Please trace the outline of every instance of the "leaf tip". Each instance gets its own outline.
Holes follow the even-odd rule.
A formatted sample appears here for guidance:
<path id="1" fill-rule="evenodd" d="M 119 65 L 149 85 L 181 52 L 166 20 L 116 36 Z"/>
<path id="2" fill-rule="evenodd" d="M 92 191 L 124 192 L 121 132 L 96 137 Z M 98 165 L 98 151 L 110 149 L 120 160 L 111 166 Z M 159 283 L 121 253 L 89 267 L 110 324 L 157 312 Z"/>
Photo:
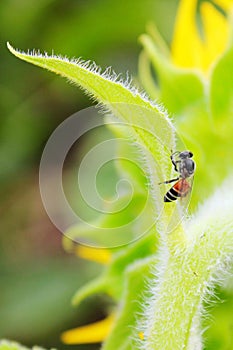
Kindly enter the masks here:
<path id="1" fill-rule="evenodd" d="M 6 45 L 9 51 L 15 56 L 19 57 L 20 52 L 15 49 L 10 43 L 10 42 L 7 41 Z"/>
<path id="2" fill-rule="evenodd" d="M 6 45 L 7 47 L 10 52 L 13 53 L 15 50 L 14 49 L 9 42 L 8 40 L 6 43 Z"/>

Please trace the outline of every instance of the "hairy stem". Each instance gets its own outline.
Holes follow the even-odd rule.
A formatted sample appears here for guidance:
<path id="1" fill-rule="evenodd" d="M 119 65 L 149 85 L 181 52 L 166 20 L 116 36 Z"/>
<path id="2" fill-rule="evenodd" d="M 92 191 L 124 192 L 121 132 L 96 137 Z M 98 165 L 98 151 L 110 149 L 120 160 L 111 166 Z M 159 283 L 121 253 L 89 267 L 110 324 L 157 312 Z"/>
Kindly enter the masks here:
<path id="1" fill-rule="evenodd" d="M 188 223 L 187 232 L 188 241 L 180 243 L 177 239 L 171 249 L 163 249 L 161 255 L 163 266 L 157 269 L 160 276 L 154 287 L 152 287 L 151 292 L 153 296 L 146 311 L 145 332 L 145 340 L 142 349 L 159 349 L 168 350 L 193 349 L 194 336 L 199 338 L 199 350 L 201 347 L 199 324 L 203 302 L 211 293 L 213 282 L 219 282 L 219 277 L 218 272 L 221 271 L 221 279 L 229 264 L 233 250 L 233 222 L 232 217 L 233 197 L 229 190 L 229 184 L 210 200 L 207 203 L 192 221 Z M 172 242 L 172 234 L 170 234 L 169 241 Z M 198 349 L 197 345 L 194 350 Z"/>

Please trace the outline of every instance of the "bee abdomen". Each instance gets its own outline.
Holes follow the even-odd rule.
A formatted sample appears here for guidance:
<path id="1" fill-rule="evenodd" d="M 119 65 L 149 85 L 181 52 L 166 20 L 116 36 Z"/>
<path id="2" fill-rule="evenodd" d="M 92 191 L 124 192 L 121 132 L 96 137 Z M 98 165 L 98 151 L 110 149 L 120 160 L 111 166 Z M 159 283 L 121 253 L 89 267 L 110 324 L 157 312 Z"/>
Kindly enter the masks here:
<path id="1" fill-rule="evenodd" d="M 177 198 L 181 196 L 181 194 L 172 187 L 165 195 L 164 198 L 164 202 L 171 202 L 177 200 Z"/>

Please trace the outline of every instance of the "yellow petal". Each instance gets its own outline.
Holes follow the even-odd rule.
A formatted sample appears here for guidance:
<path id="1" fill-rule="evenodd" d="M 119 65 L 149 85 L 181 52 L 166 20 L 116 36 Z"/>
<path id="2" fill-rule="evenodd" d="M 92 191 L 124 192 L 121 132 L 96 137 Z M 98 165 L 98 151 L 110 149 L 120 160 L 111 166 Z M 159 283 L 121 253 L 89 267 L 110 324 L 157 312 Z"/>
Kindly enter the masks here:
<path id="1" fill-rule="evenodd" d="M 179 66 L 188 68 L 195 67 L 202 68 L 203 56 L 203 43 L 201 42 L 197 28 L 196 17 L 197 4 L 197 0 L 181 0 L 178 9 L 175 23 L 174 34 L 172 44 L 172 59 L 175 64 Z"/>
<path id="2" fill-rule="evenodd" d="M 138 335 L 141 340 L 144 340 L 144 333 L 143 332 L 139 332 Z"/>
<path id="3" fill-rule="evenodd" d="M 227 12 L 231 9 L 232 6 L 233 8 L 233 1 L 231 0 L 214 0 L 214 4 L 215 3 L 218 5 Z"/>
<path id="4" fill-rule="evenodd" d="M 229 29 L 229 24 L 225 16 L 218 10 L 214 6 L 207 2 L 202 2 L 200 9 L 202 17 L 203 26 L 204 32 L 204 40 L 205 46 L 204 51 L 205 53 L 203 57 L 203 69 L 206 70 L 208 69 L 212 62 L 214 62 L 219 55 L 223 52 L 226 47 L 228 40 L 230 28 Z"/>
<path id="5" fill-rule="evenodd" d="M 106 264 L 110 263 L 111 259 L 111 254 L 109 250 L 100 248 L 102 249 L 100 249 L 80 245 L 76 246 L 75 251 L 78 256 L 84 259 L 94 261 L 102 264 Z"/>
<path id="6" fill-rule="evenodd" d="M 103 320 L 84 326 L 80 327 L 64 332 L 61 336 L 61 340 L 66 344 L 78 344 L 97 343 L 102 342 L 106 338 L 109 333 L 113 323 L 115 316 L 112 314 Z"/>

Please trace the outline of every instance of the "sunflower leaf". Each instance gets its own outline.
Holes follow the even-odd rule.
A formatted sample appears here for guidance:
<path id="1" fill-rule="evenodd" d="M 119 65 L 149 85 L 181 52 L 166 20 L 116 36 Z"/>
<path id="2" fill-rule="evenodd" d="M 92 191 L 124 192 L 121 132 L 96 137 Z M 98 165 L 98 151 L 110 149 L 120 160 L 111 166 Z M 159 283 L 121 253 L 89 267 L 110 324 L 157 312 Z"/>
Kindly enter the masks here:
<path id="1" fill-rule="evenodd" d="M 163 195 L 160 187 L 155 184 L 161 182 L 170 175 L 169 169 L 171 169 L 168 155 L 170 151 L 175 149 L 175 133 L 172 124 L 164 111 L 157 105 L 153 103 L 129 84 L 119 80 L 116 74 L 107 72 L 100 74 L 100 69 L 93 63 L 70 60 L 61 57 L 44 55 L 34 53 L 30 54 L 22 53 L 16 50 L 8 43 L 8 48 L 16 57 L 33 64 L 47 69 L 68 79 L 82 88 L 109 111 L 129 129 L 128 134 L 132 141 L 139 143 L 135 148 L 139 148 L 145 159 L 145 170 L 150 181 L 154 199 L 154 207 L 156 215 L 160 214 L 163 208 Z"/>

